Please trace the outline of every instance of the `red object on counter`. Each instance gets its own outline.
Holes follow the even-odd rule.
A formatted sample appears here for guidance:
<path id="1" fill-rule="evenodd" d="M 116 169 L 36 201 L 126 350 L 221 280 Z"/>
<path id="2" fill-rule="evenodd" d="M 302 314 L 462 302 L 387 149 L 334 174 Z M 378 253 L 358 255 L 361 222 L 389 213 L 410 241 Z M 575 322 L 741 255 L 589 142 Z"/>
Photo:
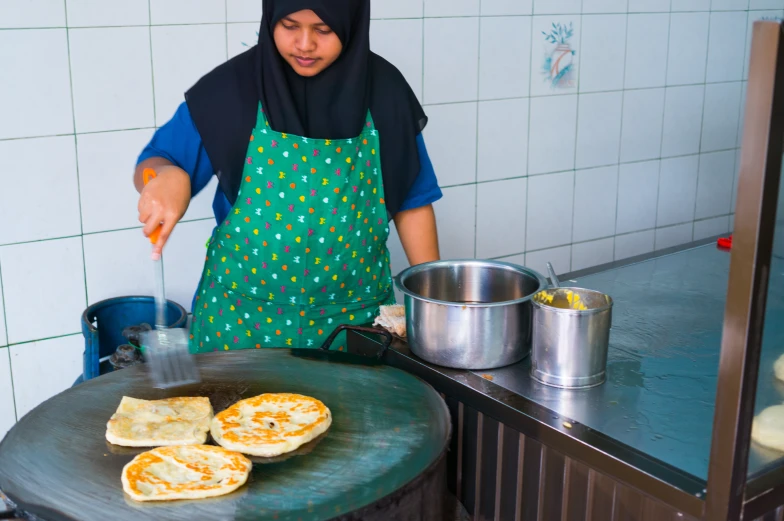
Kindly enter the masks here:
<path id="1" fill-rule="evenodd" d="M 720 248 L 731 249 L 732 247 L 732 236 L 731 234 L 729 238 L 719 238 L 717 242 L 717 243 Z"/>

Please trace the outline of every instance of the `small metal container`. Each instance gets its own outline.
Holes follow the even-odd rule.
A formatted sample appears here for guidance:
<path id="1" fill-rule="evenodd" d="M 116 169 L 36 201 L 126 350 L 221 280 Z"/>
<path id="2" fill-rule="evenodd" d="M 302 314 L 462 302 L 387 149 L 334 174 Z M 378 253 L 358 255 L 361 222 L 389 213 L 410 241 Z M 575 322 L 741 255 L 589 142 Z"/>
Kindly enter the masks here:
<path id="1" fill-rule="evenodd" d="M 588 388 L 601 385 L 605 380 L 613 301 L 608 295 L 592 290 L 568 287 L 543 290 L 533 297 L 533 337 L 531 374 L 534 379 L 549 386 L 572 389 Z"/>
<path id="2" fill-rule="evenodd" d="M 475 370 L 503 367 L 520 361 L 530 353 L 532 334 L 532 296 L 548 286 L 546 279 L 535 271 L 509 263 L 480 260 L 455 260 L 426 263 L 412 267 L 402 272 L 396 279 L 397 286 L 405 294 L 406 321 L 408 344 L 413 353 L 426 361 L 445 367 Z"/>

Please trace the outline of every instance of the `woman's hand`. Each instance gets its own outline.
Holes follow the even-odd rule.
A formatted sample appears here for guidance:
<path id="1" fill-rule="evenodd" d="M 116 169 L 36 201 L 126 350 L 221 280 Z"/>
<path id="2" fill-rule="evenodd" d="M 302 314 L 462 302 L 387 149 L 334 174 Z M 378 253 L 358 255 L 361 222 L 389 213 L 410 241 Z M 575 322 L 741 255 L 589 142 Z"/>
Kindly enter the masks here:
<path id="1" fill-rule="evenodd" d="M 436 222 L 432 205 L 427 205 L 422 207 L 399 212 L 394 218 L 398 234 L 410 264 L 412 266 L 441 259 L 440 258 Z"/>
<path id="2" fill-rule="evenodd" d="M 139 221 L 144 224 L 143 234 L 148 237 L 160 226 L 159 238 L 153 248 L 153 259 L 160 258 L 163 249 L 173 229 L 185 213 L 189 205 L 191 197 L 191 188 L 190 177 L 184 170 L 169 163 L 161 164 L 162 158 L 152 158 L 138 165 L 135 177 L 135 183 L 141 194 L 138 205 Z M 150 181 L 147 185 L 143 185 L 141 174 L 145 168 L 153 168 L 158 176 Z"/>

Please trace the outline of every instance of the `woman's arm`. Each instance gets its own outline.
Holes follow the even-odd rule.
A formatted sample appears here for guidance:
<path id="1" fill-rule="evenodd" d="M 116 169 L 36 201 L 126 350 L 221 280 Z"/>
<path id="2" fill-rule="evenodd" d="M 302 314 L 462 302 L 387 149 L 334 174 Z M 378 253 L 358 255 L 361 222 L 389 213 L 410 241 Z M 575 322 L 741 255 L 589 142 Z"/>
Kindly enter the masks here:
<path id="1" fill-rule="evenodd" d="M 394 219 L 399 236 L 409 262 L 412 266 L 440 259 L 437 230 L 433 206 L 429 204 L 421 207 L 402 211 L 396 214 Z"/>
<path id="2" fill-rule="evenodd" d="M 142 152 L 138 160 L 133 179 L 135 188 L 141 195 L 138 206 L 140 222 L 144 223 L 144 232 L 148 237 L 160 224 L 161 228 L 160 238 L 154 247 L 153 256 L 160 254 L 171 232 L 187 210 L 191 198 L 207 185 L 212 176 L 212 168 L 204 150 L 200 136 L 191 118 L 186 104 L 182 103 L 172 118 L 166 124 L 156 131 L 152 139 Z M 143 178 L 143 170 L 151 167 L 156 173 L 157 177 L 144 187 Z"/>

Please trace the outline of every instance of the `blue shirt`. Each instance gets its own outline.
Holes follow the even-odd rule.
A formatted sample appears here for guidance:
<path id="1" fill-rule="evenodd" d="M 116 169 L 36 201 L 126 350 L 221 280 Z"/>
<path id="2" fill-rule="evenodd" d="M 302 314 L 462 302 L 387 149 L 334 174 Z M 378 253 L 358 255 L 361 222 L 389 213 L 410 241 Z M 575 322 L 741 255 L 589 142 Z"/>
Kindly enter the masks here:
<path id="1" fill-rule="evenodd" d="M 150 142 L 139 156 L 137 164 L 151 157 L 162 157 L 190 174 L 192 197 L 199 193 L 209 182 L 215 173 L 203 145 L 200 135 L 191 117 L 187 105 L 184 101 L 179 107 L 171 120 L 157 130 Z M 442 196 L 433 167 L 426 148 L 423 137 L 419 133 L 417 141 L 421 170 L 400 210 L 402 211 L 422 207 L 439 200 Z M 223 222 L 231 209 L 231 204 L 219 187 L 213 199 L 213 209 L 217 223 Z"/>

